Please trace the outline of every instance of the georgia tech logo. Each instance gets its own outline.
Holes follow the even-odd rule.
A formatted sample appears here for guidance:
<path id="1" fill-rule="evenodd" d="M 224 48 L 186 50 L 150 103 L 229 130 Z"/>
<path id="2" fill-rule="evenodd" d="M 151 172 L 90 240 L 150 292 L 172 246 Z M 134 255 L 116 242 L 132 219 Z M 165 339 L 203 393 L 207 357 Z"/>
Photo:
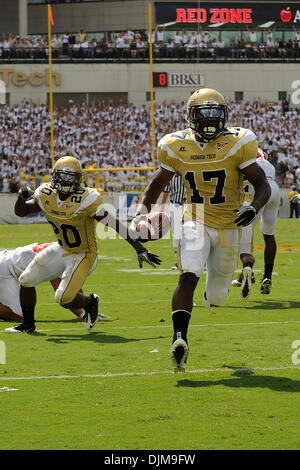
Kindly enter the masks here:
<path id="1" fill-rule="evenodd" d="M 216 146 L 217 151 L 218 151 L 225 148 L 229 143 L 230 142 L 218 142 L 217 141 Z"/>

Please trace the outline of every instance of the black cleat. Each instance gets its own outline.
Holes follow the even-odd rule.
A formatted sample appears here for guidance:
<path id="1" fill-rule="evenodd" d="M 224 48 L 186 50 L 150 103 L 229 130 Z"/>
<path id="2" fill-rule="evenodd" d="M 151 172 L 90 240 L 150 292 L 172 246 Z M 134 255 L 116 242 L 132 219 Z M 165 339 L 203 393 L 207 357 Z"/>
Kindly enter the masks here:
<path id="1" fill-rule="evenodd" d="M 272 283 L 271 279 L 266 278 L 262 281 L 260 290 L 261 294 L 267 295 L 270 294 Z"/>
<path id="2" fill-rule="evenodd" d="M 252 286 L 252 273 L 253 275 L 252 268 L 249 266 L 247 266 L 243 268 L 242 275 L 241 294 L 241 295 L 243 299 L 247 299 L 249 296 L 251 292 Z"/>
<path id="3" fill-rule="evenodd" d="M 95 294 L 90 294 L 90 299 L 86 308 L 85 307 L 85 312 L 86 312 L 83 317 L 85 321 L 87 331 L 93 329 L 96 324 L 98 320 L 98 310 L 99 296 Z"/>
<path id="4" fill-rule="evenodd" d="M 186 366 L 186 362 L 188 354 L 189 349 L 187 343 L 182 339 L 180 334 L 177 340 L 175 340 L 171 347 L 170 352 L 170 356 L 174 370 L 175 373 L 180 372 L 185 372 Z"/>
<path id="5" fill-rule="evenodd" d="M 36 330 L 35 323 L 31 324 L 32 325 L 27 325 L 24 323 L 20 323 L 22 324 L 12 327 L 7 328 L 6 327 L 5 332 L 10 333 L 34 333 Z"/>
<path id="6" fill-rule="evenodd" d="M 241 271 L 241 273 L 238 278 L 238 279 L 233 280 L 231 284 L 233 285 L 231 286 L 237 287 L 241 287 L 243 279 L 243 274 Z M 253 285 L 255 282 L 255 276 L 252 270 L 251 281 Z"/>

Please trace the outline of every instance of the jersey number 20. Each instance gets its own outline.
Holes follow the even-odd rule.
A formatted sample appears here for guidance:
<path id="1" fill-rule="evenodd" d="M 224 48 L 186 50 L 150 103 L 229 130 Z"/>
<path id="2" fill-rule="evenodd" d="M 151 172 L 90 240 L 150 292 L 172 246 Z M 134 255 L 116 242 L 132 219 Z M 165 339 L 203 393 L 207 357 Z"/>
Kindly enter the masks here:
<path id="1" fill-rule="evenodd" d="M 55 234 L 57 235 L 61 232 L 65 243 L 69 248 L 73 248 L 78 247 L 82 244 L 82 240 L 80 234 L 77 229 L 77 228 L 71 225 L 67 224 L 61 224 L 59 229 L 53 222 L 49 221 L 49 222 L 52 226 Z M 73 241 L 70 240 L 69 234 L 71 231 L 72 235 Z"/>

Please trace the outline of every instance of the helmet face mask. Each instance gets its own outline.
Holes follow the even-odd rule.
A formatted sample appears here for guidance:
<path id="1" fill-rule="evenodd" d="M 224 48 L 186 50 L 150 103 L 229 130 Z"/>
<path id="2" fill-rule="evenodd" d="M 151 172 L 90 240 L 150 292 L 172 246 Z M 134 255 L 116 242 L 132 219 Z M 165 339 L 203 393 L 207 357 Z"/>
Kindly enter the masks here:
<path id="1" fill-rule="evenodd" d="M 81 175 L 78 173 L 73 171 L 69 171 L 72 169 L 68 169 L 64 170 L 54 170 L 52 180 L 53 185 L 58 192 L 64 195 L 68 195 L 74 192 L 80 188 L 81 179 Z"/>
<path id="2" fill-rule="evenodd" d="M 212 89 L 202 89 L 194 93 L 193 93 L 188 102 L 187 109 L 187 120 L 191 129 L 195 132 L 196 136 L 202 141 L 207 142 L 214 140 L 226 129 L 228 115 L 227 106 L 223 97 L 220 93 Z"/>
<path id="3" fill-rule="evenodd" d="M 82 171 L 81 166 L 79 161 L 73 157 L 66 156 L 59 159 L 54 166 L 52 176 L 52 184 L 56 190 L 57 189 L 58 193 L 65 197 L 73 193 L 79 189 L 81 184 L 82 176 Z"/>

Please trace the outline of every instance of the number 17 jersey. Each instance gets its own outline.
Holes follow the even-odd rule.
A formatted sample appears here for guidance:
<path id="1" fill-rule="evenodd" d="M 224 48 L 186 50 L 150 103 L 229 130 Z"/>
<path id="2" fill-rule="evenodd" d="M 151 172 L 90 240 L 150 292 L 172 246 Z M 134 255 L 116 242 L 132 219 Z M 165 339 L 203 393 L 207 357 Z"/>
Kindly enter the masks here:
<path id="1" fill-rule="evenodd" d="M 65 200 L 60 199 L 56 189 L 49 183 L 45 183 L 38 187 L 34 194 L 34 199 L 43 212 L 48 221 L 52 227 L 59 243 L 63 249 L 71 253 L 97 252 L 97 246 L 95 234 L 95 222 L 94 217 L 102 200 L 101 196 L 95 189 L 83 187 L 73 193 Z"/>
<path id="2" fill-rule="evenodd" d="M 158 158 L 161 162 L 161 166 L 167 170 L 180 173 L 186 189 L 186 203 L 184 211 L 184 220 L 194 220 L 216 229 L 225 229 L 238 228 L 234 222 L 236 218 L 236 211 L 242 206 L 244 197 L 243 186 L 243 177 L 242 170 L 256 161 L 257 151 L 257 142 L 255 134 L 248 129 L 233 127 L 225 130 L 221 135 L 211 142 L 203 143 L 197 141 L 192 130 L 188 129 L 165 135 L 158 143 Z"/>

